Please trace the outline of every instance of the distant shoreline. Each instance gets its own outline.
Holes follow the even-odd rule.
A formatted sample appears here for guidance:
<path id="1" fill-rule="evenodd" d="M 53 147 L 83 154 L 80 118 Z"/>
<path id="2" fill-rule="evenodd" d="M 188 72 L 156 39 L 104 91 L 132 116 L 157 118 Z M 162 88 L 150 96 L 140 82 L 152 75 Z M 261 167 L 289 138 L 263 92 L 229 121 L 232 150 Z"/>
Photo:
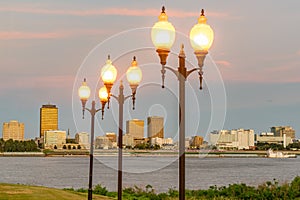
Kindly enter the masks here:
<path id="1" fill-rule="evenodd" d="M 185 155 L 188 157 L 197 157 L 220 158 L 251 158 L 266 157 L 266 151 L 254 151 L 256 150 L 249 151 L 245 151 L 241 150 L 239 151 L 187 151 Z M 89 151 L 74 151 L 70 150 L 70 151 L 65 150 L 61 151 L 57 149 L 56 151 L 44 152 L 4 152 L 0 153 L 0 157 L 76 157 L 76 156 L 80 157 L 85 156 L 83 157 L 89 156 Z M 123 156 L 126 157 L 128 156 L 139 157 L 164 156 L 169 157 L 169 156 L 173 157 L 178 156 L 178 151 L 166 151 L 158 150 L 160 151 L 137 150 L 123 150 Z M 112 157 L 118 156 L 118 150 L 95 150 L 94 155 L 95 157 L 102 156 L 114 156 Z M 281 151 L 289 154 L 293 154 L 300 155 L 300 151 Z"/>
<path id="2" fill-rule="evenodd" d="M 1 152 L 0 155 L 0 157 L 45 157 L 45 154 L 42 152 Z"/>

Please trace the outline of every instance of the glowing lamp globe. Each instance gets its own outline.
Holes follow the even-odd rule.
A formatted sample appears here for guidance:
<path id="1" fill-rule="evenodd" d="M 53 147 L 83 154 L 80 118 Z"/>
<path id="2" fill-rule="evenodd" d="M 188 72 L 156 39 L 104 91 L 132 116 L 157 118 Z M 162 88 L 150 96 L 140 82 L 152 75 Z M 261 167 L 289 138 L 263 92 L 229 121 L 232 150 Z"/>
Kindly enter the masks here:
<path id="1" fill-rule="evenodd" d="M 165 8 L 163 7 L 162 6 L 162 11 L 159 17 L 158 16 L 159 21 L 154 24 L 151 31 L 151 38 L 153 43 L 156 48 L 157 49 L 170 50 L 175 40 L 175 29 L 173 25 L 169 22 L 168 23 L 168 18 L 165 12 Z"/>
<path id="2" fill-rule="evenodd" d="M 117 71 L 115 67 L 115 66 L 112 65 L 112 60 L 111 62 L 110 57 L 109 55 L 105 65 L 102 67 L 101 72 L 101 77 L 105 85 L 106 84 L 113 84 L 116 79 L 117 75 Z"/>
<path id="3" fill-rule="evenodd" d="M 91 91 L 89 87 L 87 86 L 86 79 L 83 80 L 85 81 L 83 81 L 81 86 L 78 90 L 78 94 L 81 100 L 88 100 L 89 96 L 90 98 Z"/>
<path id="4" fill-rule="evenodd" d="M 99 89 L 99 97 L 101 102 L 107 102 L 108 100 L 108 93 L 106 87 L 105 86 Z"/>
<path id="5" fill-rule="evenodd" d="M 139 68 L 137 64 L 136 57 L 134 57 L 131 65 L 128 69 L 126 73 L 126 76 L 128 81 L 130 85 L 137 85 L 141 82 L 142 78 L 142 72 L 140 68 Z"/>
<path id="6" fill-rule="evenodd" d="M 211 46 L 213 42 L 214 37 L 214 33 L 210 26 L 207 24 L 206 23 L 207 20 L 204 14 L 204 10 L 202 8 L 201 15 L 198 19 L 198 24 L 194 25 L 190 32 L 190 42 L 195 52 L 200 51 L 208 51 L 208 50 Z"/>

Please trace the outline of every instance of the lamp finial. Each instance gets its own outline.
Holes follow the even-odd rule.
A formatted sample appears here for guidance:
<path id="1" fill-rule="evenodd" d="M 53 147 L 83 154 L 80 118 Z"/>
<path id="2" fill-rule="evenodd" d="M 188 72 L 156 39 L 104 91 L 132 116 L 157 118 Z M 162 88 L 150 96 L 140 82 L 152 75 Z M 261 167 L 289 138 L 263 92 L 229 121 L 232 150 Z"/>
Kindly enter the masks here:
<path id="1" fill-rule="evenodd" d="M 204 9 L 202 9 L 201 12 L 201 16 L 205 16 L 204 11 Z"/>

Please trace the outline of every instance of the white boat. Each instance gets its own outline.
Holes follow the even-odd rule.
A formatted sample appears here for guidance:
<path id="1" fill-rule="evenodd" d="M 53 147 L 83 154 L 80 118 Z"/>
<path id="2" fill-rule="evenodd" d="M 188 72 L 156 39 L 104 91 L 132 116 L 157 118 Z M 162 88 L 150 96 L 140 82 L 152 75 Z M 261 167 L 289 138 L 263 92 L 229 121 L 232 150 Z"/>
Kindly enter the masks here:
<path id="1" fill-rule="evenodd" d="M 297 157 L 296 154 L 289 154 L 281 152 L 275 152 L 271 149 L 270 148 L 267 152 L 267 157 L 270 158 L 295 158 Z"/>

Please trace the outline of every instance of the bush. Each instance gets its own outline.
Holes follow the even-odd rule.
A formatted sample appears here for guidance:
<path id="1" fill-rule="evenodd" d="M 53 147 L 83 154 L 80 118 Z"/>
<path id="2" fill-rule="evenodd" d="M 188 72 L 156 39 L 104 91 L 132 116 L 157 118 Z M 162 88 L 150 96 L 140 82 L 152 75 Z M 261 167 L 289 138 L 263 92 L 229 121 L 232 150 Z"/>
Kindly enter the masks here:
<path id="1" fill-rule="evenodd" d="M 106 187 L 102 187 L 102 185 L 101 184 L 98 184 L 94 187 L 93 192 L 94 194 L 98 194 L 101 195 L 106 196 L 107 192 L 108 194 L 108 189 L 107 191 Z"/>

